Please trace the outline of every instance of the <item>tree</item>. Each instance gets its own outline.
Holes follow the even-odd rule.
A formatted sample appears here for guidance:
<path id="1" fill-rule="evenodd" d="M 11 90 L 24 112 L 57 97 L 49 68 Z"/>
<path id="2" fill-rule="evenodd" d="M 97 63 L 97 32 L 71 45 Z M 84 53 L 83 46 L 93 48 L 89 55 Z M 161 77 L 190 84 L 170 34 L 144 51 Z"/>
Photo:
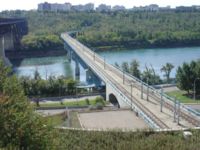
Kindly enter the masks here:
<path id="1" fill-rule="evenodd" d="M 127 62 L 123 62 L 121 65 L 122 70 L 125 72 L 129 73 L 129 64 Z"/>
<path id="2" fill-rule="evenodd" d="M 141 75 L 139 68 L 139 62 L 138 61 L 134 59 L 134 60 L 131 61 L 130 66 L 130 74 L 140 79 L 140 73 Z"/>
<path id="3" fill-rule="evenodd" d="M 191 64 L 185 63 L 183 63 L 183 65 L 178 67 L 176 76 L 177 86 L 182 90 L 184 90 L 188 92 L 188 94 L 190 94 L 190 90 L 193 90 L 194 85 L 193 84 L 196 77 L 194 70 L 194 68 L 192 67 L 196 66 L 196 62 L 192 61 L 194 62 L 189 63 Z"/>
<path id="4" fill-rule="evenodd" d="M 170 81 L 170 74 L 172 70 L 174 67 L 171 63 L 166 63 L 163 67 L 162 65 L 161 72 L 162 72 L 166 73 L 164 75 L 165 78 L 166 76 L 167 82 L 168 84 Z"/>
<path id="5" fill-rule="evenodd" d="M 51 127 L 47 124 L 48 123 L 34 112 L 27 98 L 24 94 L 22 87 L 16 76 L 10 76 L 6 76 L 1 80 L 0 99 L 0 147 L 4 149 L 36 149 L 40 150 L 45 149 L 51 149 L 51 147 L 54 142 L 53 135 L 53 131 Z M 0 69 L 1 71 L 0 76 L 7 74 L 7 68 L 0 64 Z"/>
<path id="6" fill-rule="evenodd" d="M 154 68 L 151 66 L 151 68 L 147 67 L 147 65 L 145 66 L 146 70 L 144 72 L 143 70 L 142 76 L 142 80 L 146 82 L 149 82 L 147 83 L 151 85 L 156 84 L 160 84 L 161 82 L 160 76 L 156 75 Z"/>

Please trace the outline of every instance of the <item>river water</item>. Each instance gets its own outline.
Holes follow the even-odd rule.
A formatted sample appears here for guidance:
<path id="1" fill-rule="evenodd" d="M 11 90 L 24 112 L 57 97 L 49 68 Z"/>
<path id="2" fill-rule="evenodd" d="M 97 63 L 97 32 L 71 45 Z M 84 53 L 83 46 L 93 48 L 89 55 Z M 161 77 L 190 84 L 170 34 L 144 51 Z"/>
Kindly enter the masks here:
<path id="1" fill-rule="evenodd" d="M 159 71 L 161 67 L 168 62 L 173 64 L 175 67 L 171 73 L 171 77 L 175 77 L 176 70 L 178 66 L 182 64 L 184 62 L 190 62 L 191 60 L 195 60 L 200 59 L 200 47 L 194 47 L 192 48 L 171 48 L 149 49 L 127 50 L 120 50 L 122 51 L 117 50 L 98 52 L 100 56 L 105 57 L 105 60 L 111 64 L 114 64 L 116 61 L 119 65 L 120 64 L 124 61 L 130 62 L 130 61 L 134 59 L 138 60 L 140 65 L 140 69 L 143 70 L 145 69 L 145 65 L 149 66 L 147 67 L 153 66 L 153 67 L 158 75 L 159 74 L 162 78 L 163 74 Z M 14 70 L 18 76 L 30 76 L 32 77 L 36 69 L 44 79 L 51 75 L 55 76 L 59 76 L 62 75 L 68 77 L 73 77 L 74 79 L 75 62 L 73 61 L 69 62 L 67 56 L 60 56 L 58 57 L 54 57 L 34 58 L 30 58 L 24 59 L 19 62 L 13 61 Z M 84 82 L 86 80 L 86 76 L 85 69 L 84 70 L 81 66 L 80 69 L 80 81 Z"/>

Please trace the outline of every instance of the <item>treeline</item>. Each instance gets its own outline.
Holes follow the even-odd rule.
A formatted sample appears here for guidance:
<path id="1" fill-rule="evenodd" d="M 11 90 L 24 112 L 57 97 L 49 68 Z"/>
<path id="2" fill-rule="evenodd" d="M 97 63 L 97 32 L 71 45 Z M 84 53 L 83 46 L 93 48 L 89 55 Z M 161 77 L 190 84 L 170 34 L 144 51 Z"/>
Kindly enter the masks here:
<path id="1" fill-rule="evenodd" d="M 148 67 L 150 66 L 145 65 L 145 69 L 142 73 L 139 69 L 139 62 L 137 60 L 133 59 L 130 63 L 126 62 L 124 62 L 120 65 L 117 63 L 113 64 L 118 68 L 119 68 L 123 71 L 130 74 L 135 77 L 142 80 L 143 81 L 151 85 L 161 84 L 165 83 L 169 83 L 173 80 L 170 79 L 170 74 L 174 67 L 173 64 L 169 63 L 167 63 L 161 67 L 160 71 L 164 73 L 165 80 L 162 80 L 159 75 L 157 75 L 153 67 L 153 66 Z"/>
<path id="2" fill-rule="evenodd" d="M 47 34 L 49 35 L 29 35 L 25 36 L 22 40 L 22 45 L 21 49 L 24 50 L 54 50 L 60 48 L 62 49 L 63 48 L 63 44 L 59 37 L 55 35 L 51 34 Z"/>
<path id="3" fill-rule="evenodd" d="M 160 68 L 160 71 L 164 73 L 165 80 L 162 80 L 159 75 L 156 74 L 154 69 L 153 66 L 147 67 L 149 66 L 145 66 L 145 69 L 142 73 L 139 69 L 139 63 L 137 60 L 133 60 L 129 63 L 128 62 L 124 62 L 120 65 L 117 63 L 114 64 L 114 65 L 119 68 L 123 71 L 128 73 L 138 78 L 151 85 L 161 84 L 165 83 L 169 83 L 173 80 L 170 78 L 170 74 L 171 72 L 174 68 L 173 64 L 169 63 L 167 63 Z M 196 61 L 192 61 L 189 63 L 183 63 L 183 65 L 179 66 L 176 72 L 176 76 L 175 80 L 178 88 L 179 88 L 182 90 L 187 91 L 188 95 L 192 94 L 194 95 L 195 94 L 199 95 L 200 93 L 200 59 Z M 195 90 L 196 93 L 194 93 L 194 88 Z"/>
<path id="4" fill-rule="evenodd" d="M 50 38 L 50 41 L 56 45 L 56 43 L 59 45 L 61 41 L 58 40 L 61 33 L 67 31 L 79 31 L 76 37 L 82 42 L 87 45 L 91 47 L 95 47 L 100 49 L 107 48 L 117 47 L 122 48 L 138 48 L 161 47 L 195 46 L 200 46 L 200 12 L 130 12 L 121 12 L 99 13 L 95 12 L 87 13 L 83 12 L 79 13 L 78 12 L 62 13 L 45 12 L 25 11 L 5 11 L 0 13 L 0 17 L 23 17 L 27 18 L 29 25 L 29 34 L 23 41 L 23 45 L 27 45 L 25 46 L 32 45 L 30 48 L 36 47 L 36 49 L 40 48 L 43 44 L 45 48 L 49 46 L 50 47 L 53 45 L 45 43 L 49 43 L 49 40 L 42 42 L 41 43 L 39 39 L 43 36 L 55 35 L 58 38 Z M 35 44 L 31 43 L 31 37 L 40 44 Z"/>
<path id="5" fill-rule="evenodd" d="M 36 71 L 33 78 L 27 77 L 21 77 L 19 80 L 24 90 L 26 96 L 31 97 L 49 97 L 54 96 L 52 97 L 61 96 L 74 95 L 76 94 L 76 90 L 75 85 L 76 87 L 76 81 L 72 79 L 69 79 L 65 77 L 57 77 L 51 76 L 46 80 L 42 79 L 37 71 Z"/>

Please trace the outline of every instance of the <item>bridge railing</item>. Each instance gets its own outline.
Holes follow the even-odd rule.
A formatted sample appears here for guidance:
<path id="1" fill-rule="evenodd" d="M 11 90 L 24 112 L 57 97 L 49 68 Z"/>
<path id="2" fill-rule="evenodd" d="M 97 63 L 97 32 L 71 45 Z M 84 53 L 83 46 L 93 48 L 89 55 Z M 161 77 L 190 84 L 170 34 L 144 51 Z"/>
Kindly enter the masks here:
<path id="1" fill-rule="evenodd" d="M 143 84 L 143 86 L 147 89 L 148 87 L 150 91 L 156 95 L 154 96 L 158 96 L 156 97 L 160 98 L 162 93 L 161 94 L 161 90 L 158 90 L 153 87 L 154 86 L 149 86 L 148 84 L 141 80 L 126 72 L 124 72 L 124 74 L 127 76 L 125 77 L 129 77 L 133 79 L 137 82 L 141 84 Z M 185 105 L 181 103 L 180 106 L 182 109 L 191 114 L 195 116 L 200 117 L 200 113 L 197 111 L 193 109 L 192 108 Z M 167 99 L 170 103 L 174 103 L 175 99 L 175 98 L 168 95 L 164 93 L 163 94 L 163 99 L 164 97 L 166 101 Z M 112 65 L 112 67 L 118 70 L 122 73 L 123 73 L 123 72 L 124 71 L 120 68 L 116 66 Z"/>

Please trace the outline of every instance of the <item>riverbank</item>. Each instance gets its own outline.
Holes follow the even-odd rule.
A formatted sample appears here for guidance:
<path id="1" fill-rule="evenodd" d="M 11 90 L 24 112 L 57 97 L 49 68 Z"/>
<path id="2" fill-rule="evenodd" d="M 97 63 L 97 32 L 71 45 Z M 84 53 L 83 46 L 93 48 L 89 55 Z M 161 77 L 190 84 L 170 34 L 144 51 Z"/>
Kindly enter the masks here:
<path id="1" fill-rule="evenodd" d="M 200 43 L 192 44 L 187 44 L 181 43 L 173 44 L 167 43 L 164 45 L 159 46 L 152 44 L 146 44 L 142 43 L 144 44 L 132 45 L 131 43 L 119 44 L 121 42 L 111 45 L 107 45 L 101 44 L 103 45 L 94 44 L 94 45 L 90 43 L 84 43 L 83 41 L 83 45 L 84 44 L 90 48 L 98 52 L 105 51 L 125 50 L 129 49 L 130 50 L 138 50 L 143 49 L 141 50 L 150 49 L 163 49 L 180 48 L 192 48 L 199 47 L 200 45 Z"/>
<path id="2" fill-rule="evenodd" d="M 67 50 L 66 52 L 63 48 L 55 48 L 57 49 L 47 50 L 24 50 L 10 51 L 6 51 L 6 57 L 8 57 L 10 59 L 22 59 L 27 58 L 42 57 L 60 56 L 62 56 L 67 54 Z"/>

